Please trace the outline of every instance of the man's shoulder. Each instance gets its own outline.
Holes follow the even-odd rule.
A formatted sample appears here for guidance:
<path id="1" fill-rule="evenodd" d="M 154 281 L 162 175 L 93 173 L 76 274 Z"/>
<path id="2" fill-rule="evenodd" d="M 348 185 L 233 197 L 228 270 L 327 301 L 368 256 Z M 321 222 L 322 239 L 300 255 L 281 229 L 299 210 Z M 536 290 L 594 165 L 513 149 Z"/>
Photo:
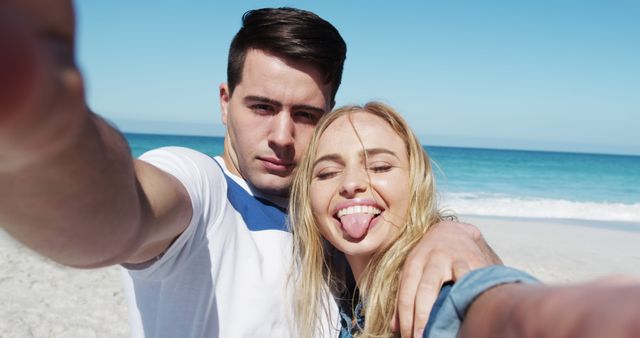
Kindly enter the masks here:
<path id="1" fill-rule="evenodd" d="M 166 158 L 183 159 L 185 160 L 190 159 L 192 160 L 209 162 L 214 161 L 213 157 L 203 153 L 190 148 L 183 147 L 177 146 L 166 146 L 158 148 L 147 151 L 138 157 L 140 160 L 147 161 L 157 158 Z"/>
<path id="2" fill-rule="evenodd" d="M 139 157 L 139 160 L 148 163 L 178 179 L 187 189 L 192 198 L 202 194 L 211 189 L 220 190 L 226 190 L 226 184 L 221 164 L 213 157 L 195 150 L 189 148 L 173 146 L 168 146 L 155 149 L 146 152 Z"/>
<path id="3" fill-rule="evenodd" d="M 212 172 L 216 174 L 222 174 L 222 170 L 220 165 L 213 157 L 198 151 L 188 148 L 176 146 L 166 146 L 148 151 L 140 155 L 138 159 L 145 162 L 153 165 L 165 171 L 171 172 L 175 170 L 186 171 L 201 171 L 207 173 Z"/>

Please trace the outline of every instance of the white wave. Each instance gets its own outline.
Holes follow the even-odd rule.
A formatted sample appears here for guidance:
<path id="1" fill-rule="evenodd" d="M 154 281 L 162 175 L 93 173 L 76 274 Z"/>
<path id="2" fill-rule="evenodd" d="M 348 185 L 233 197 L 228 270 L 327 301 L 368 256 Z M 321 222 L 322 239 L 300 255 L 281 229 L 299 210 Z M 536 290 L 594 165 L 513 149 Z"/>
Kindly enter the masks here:
<path id="1" fill-rule="evenodd" d="M 640 203 L 629 204 L 615 203 L 581 202 L 557 199 L 543 199 L 515 197 L 499 194 L 462 192 L 464 193 L 448 193 L 441 197 L 440 203 L 441 207 L 452 210 L 458 214 L 515 217 L 538 218 L 579 219 L 584 220 L 607 221 L 640 222 Z"/>

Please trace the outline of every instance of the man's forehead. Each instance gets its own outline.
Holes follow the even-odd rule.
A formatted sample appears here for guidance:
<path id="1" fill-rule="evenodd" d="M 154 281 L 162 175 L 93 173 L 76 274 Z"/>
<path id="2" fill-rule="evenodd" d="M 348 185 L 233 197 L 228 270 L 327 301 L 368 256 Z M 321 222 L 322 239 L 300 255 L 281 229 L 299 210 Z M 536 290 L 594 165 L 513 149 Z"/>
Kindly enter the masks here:
<path id="1" fill-rule="evenodd" d="M 325 112 L 331 109 L 331 85 L 325 82 L 318 68 L 308 63 L 292 61 L 280 56 L 263 51 L 253 49 L 248 52 L 244 64 L 241 80 L 237 86 L 243 88 L 244 96 L 254 98 L 260 98 L 264 101 L 273 101 L 285 105 L 294 105 L 305 106 L 321 109 Z"/>

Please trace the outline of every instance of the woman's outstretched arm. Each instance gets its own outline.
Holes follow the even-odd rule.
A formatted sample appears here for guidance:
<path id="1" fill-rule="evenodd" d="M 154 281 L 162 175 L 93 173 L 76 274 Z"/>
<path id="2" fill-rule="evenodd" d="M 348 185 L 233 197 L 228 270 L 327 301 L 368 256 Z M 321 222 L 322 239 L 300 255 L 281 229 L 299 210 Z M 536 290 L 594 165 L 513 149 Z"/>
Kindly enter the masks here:
<path id="1" fill-rule="evenodd" d="M 535 337 L 539 338 L 554 337 L 579 337 L 583 338 L 598 337 L 618 338 L 627 337 L 640 337 L 640 283 L 636 281 L 607 279 L 608 280 L 570 286 L 549 286 L 518 284 L 507 284 L 496 287 L 482 294 L 469 308 L 462 325 L 459 337 L 489 338 L 514 337 Z"/>

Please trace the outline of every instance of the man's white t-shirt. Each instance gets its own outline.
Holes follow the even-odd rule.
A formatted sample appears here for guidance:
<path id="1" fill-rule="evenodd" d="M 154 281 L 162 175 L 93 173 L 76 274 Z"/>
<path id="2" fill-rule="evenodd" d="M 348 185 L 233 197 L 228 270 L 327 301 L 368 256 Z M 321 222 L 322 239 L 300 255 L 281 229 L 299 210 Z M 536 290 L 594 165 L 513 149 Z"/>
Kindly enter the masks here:
<path id="1" fill-rule="evenodd" d="M 177 147 L 165 147 L 145 153 L 141 159 L 176 177 L 186 188 L 192 203 L 193 215 L 187 228 L 158 260 L 143 268 L 125 270 L 125 288 L 128 298 L 133 337 L 293 337 L 291 293 L 287 291 L 287 278 L 291 263 L 291 234 L 285 229 L 286 209 L 253 194 L 245 181 L 227 171 L 221 158 L 214 158 L 190 149 Z M 337 336 L 337 327 L 335 332 L 326 332 L 331 336 Z"/>

